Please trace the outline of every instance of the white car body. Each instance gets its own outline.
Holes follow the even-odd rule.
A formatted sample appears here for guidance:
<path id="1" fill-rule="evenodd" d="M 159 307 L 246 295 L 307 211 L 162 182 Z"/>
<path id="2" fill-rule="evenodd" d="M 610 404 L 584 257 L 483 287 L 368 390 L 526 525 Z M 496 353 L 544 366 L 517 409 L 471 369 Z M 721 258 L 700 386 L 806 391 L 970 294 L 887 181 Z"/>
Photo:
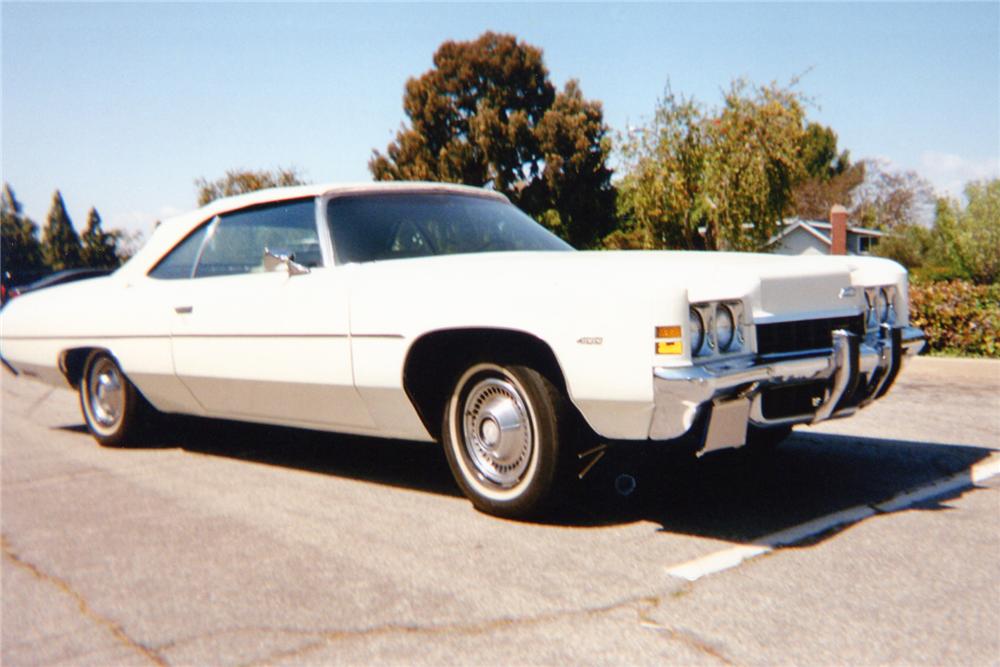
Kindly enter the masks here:
<path id="1" fill-rule="evenodd" d="M 860 317 L 870 326 L 857 333 L 861 347 L 851 360 L 869 384 L 898 371 L 899 359 L 922 343 L 920 333 L 908 327 L 906 270 L 891 261 L 865 257 L 785 257 L 736 253 L 515 251 L 459 254 L 337 264 L 322 211 L 330 198 L 405 192 L 498 198 L 481 190 L 436 184 L 369 184 L 356 186 L 310 186 L 262 191 L 223 200 L 161 224 L 141 251 L 111 276 L 24 295 L 0 312 L 0 355 L 15 370 L 53 384 L 79 384 L 80 350 L 107 350 L 138 390 L 159 411 L 422 441 L 438 439 L 441 414 L 423 414 L 407 383 L 407 364 L 419 341 L 441 332 L 508 333 L 543 345 L 555 361 L 567 398 L 595 433 L 607 440 L 668 440 L 686 434 L 706 405 L 738 398 L 717 390 L 690 393 L 692 388 L 714 385 L 716 378 L 761 367 L 756 328 L 770 323 Z M 192 230 L 221 214 L 275 202 L 314 199 L 324 264 L 300 275 L 286 269 L 172 281 L 150 277 L 149 271 Z M 740 314 L 740 351 L 694 358 L 690 311 L 699 303 L 710 330 L 720 303 Z M 818 376 L 831 383 L 837 362 L 832 342 L 821 355 L 791 354 L 814 362 L 791 373 L 798 381 Z M 891 322 L 872 323 L 868 299 L 882 287 L 891 301 Z M 657 327 L 674 327 L 669 354 L 660 353 Z M 488 359 L 489 339 L 478 337 L 468 344 Z M 716 432 L 707 448 L 736 443 Z M 760 379 L 747 377 L 739 391 Z M 807 414 L 786 423 L 812 421 Z M 899 331 L 893 352 L 891 329 Z M 752 390 L 743 403 L 753 407 Z"/>

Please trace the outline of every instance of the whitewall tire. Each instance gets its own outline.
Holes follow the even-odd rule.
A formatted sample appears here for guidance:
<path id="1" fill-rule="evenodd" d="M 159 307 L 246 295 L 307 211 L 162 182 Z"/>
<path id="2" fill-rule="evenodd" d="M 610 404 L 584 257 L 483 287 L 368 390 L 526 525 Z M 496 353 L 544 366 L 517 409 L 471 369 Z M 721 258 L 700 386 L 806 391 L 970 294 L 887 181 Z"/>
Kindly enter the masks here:
<path id="1" fill-rule="evenodd" d="M 455 384 L 446 405 L 442 432 L 447 459 L 458 484 L 477 509 L 495 515 L 514 518 L 529 516 L 538 512 L 548 501 L 558 478 L 561 440 L 560 433 L 564 401 L 559 391 L 548 378 L 529 367 L 476 362 L 464 371 Z"/>

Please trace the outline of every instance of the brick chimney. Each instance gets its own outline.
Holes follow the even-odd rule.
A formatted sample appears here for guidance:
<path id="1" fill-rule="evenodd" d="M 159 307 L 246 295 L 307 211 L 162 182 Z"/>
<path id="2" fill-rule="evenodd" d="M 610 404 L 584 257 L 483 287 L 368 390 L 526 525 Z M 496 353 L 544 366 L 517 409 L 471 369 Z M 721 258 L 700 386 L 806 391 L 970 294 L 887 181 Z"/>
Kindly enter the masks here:
<path id="1" fill-rule="evenodd" d="M 830 211 L 829 218 L 831 226 L 831 254 L 836 255 L 847 255 L 847 211 L 842 205 L 834 205 Z"/>

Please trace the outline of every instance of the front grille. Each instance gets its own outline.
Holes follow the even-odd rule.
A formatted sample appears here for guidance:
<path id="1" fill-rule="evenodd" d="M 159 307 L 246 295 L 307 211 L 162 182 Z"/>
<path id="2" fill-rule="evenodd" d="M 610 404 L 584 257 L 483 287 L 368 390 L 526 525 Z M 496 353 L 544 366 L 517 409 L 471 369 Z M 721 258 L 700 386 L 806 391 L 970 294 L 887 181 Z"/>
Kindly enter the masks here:
<path id="1" fill-rule="evenodd" d="M 778 419 L 814 414 L 824 399 L 828 383 L 824 382 L 811 382 L 787 386 L 782 386 L 765 389 L 761 394 L 763 416 L 768 419 Z"/>
<path id="2" fill-rule="evenodd" d="M 758 353 L 762 355 L 780 353 L 794 352 L 832 347 L 832 331 L 843 329 L 860 336 L 864 336 L 864 320 L 862 315 L 854 316 L 806 320 L 756 325 Z"/>

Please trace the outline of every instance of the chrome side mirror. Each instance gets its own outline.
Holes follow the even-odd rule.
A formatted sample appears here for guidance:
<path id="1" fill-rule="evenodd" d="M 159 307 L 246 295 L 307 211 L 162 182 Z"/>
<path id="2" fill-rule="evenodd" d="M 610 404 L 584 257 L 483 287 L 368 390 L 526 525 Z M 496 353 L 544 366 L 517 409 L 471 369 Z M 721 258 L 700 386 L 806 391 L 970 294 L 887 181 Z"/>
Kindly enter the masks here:
<path id="1" fill-rule="evenodd" d="M 310 273 L 310 269 L 294 261 L 294 254 L 290 253 L 286 250 L 265 248 L 264 253 L 263 262 L 265 271 L 272 272 L 284 268 L 290 276 L 307 274 Z"/>

